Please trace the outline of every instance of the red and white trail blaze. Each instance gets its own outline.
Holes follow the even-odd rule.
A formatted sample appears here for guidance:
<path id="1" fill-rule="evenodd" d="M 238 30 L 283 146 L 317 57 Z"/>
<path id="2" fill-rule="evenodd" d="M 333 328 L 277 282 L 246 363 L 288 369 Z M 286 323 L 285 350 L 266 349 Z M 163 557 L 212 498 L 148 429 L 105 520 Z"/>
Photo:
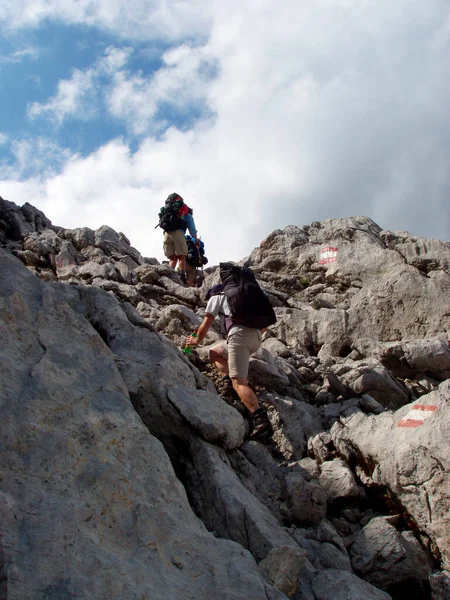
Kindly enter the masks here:
<path id="1" fill-rule="evenodd" d="M 435 412 L 440 408 L 436 405 L 413 404 L 412 408 L 397 424 L 398 427 L 404 427 L 413 428 L 418 427 Z"/>

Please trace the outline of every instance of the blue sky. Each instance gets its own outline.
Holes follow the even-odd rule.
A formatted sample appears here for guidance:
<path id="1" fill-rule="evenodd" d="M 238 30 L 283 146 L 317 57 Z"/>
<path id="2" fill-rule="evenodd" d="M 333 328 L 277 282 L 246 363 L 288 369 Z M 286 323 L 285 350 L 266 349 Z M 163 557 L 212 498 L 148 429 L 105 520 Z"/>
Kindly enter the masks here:
<path id="1" fill-rule="evenodd" d="M 177 191 L 193 209 L 197 225 L 211 262 L 242 259 L 274 229 L 328 218 L 367 215 L 384 228 L 449 240 L 450 152 L 450 6 L 447 1 L 389 0 L 254 0 L 244 3 L 233 0 L 223 3 L 200 0 L 181 2 L 157 0 L 0 0 L 0 71 L 1 91 L 0 132 L 0 196 L 20 205 L 27 201 L 41 209 L 54 224 L 69 228 L 107 224 L 126 235 L 139 252 L 162 260 L 162 231 L 154 228 L 158 211 L 168 193 Z"/>

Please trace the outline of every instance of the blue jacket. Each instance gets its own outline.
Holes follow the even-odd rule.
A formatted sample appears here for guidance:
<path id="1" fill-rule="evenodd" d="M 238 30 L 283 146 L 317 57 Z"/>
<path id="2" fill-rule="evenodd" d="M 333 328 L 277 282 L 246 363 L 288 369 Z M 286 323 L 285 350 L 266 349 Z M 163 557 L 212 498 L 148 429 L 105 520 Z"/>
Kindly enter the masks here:
<path id="1" fill-rule="evenodd" d="M 195 223 L 193 217 L 190 213 L 187 213 L 184 219 L 186 224 L 186 226 L 184 229 L 185 232 L 187 228 L 188 229 L 191 236 L 193 237 L 197 237 L 197 231 L 195 225 Z"/>

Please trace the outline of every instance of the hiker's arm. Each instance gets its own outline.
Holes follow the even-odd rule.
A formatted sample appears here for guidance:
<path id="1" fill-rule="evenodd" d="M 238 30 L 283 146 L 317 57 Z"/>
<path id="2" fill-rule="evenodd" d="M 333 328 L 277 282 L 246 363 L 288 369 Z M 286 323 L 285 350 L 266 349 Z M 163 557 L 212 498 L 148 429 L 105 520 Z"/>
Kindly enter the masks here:
<path id="1" fill-rule="evenodd" d="M 187 213 L 185 218 L 188 229 L 191 236 L 195 238 L 195 241 L 197 241 L 197 232 L 194 221 L 193 216 L 189 213 Z"/>
<path id="2" fill-rule="evenodd" d="M 215 318 L 212 314 L 206 314 L 198 330 L 197 337 L 188 336 L 186 340 L 186 344 L 189 345 L 194 346 L 201 342 L 206 336 Z"/>

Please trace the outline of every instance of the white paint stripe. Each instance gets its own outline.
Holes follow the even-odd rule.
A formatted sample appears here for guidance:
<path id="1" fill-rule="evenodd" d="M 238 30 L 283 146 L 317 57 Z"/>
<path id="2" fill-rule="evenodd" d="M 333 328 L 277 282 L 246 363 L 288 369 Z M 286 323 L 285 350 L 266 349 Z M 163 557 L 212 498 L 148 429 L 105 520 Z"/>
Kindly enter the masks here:
<path id="1" fill-rule="evenodd" d="M 405 421 L 407 419 L 418 420 L 422 420 L 422 421 L 432 416 L 433 412 L 431 412 L 420 410 L 412 410 L 404 417 Z"/>
<path id="2" fill-rule="evenodd" d="M 411 410 L 397 423 L 397 426 L 402 427 L 417 427 L 423 424 L 425 420 L 432 416 L 438 409 L 439 407 L 435 405 L 431 405 L 415 404 Z"/>

